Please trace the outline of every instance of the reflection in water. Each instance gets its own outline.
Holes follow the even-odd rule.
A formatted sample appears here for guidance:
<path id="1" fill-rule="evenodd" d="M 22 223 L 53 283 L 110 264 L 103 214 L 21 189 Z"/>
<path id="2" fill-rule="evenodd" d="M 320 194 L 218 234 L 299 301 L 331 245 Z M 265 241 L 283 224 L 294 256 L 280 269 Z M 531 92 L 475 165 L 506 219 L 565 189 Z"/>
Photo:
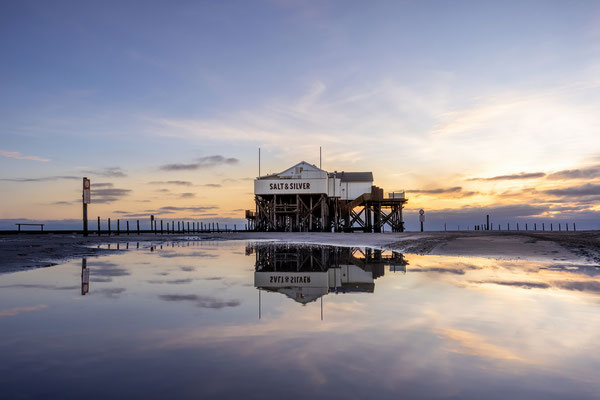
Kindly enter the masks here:
<path id="1" fill-rule="evenodd" d="M 55 267 L 0 275 L 0 398 L 75 398 L 86 392 L 86 398 L 158 398 L 375 398 L 382 399 L 411 398 L 510 399 L 517 398 L 600 398 L 600 345 L 596 335 L 600 330 L 600 269 L 587 265 L 410 255 L 366 249 L 283 245 L 249 245 L 245 242 L 130 243 L 132 251 L 69 262 Z M 318 321 L 318 312 L 327 310 L 324 321 Z"/>
<path id="2" fill-rule="evenodd" d="M 279 292 L 299 303 L 306 304 L 314 301 L 331 292 L 336 293 L 364 292 L 373 293 L 376 279 L 384 275 L 386 264 L 393 271 L 406 271 L 407 262 L 402 254 L 397 252 L 384 253 L 380 250 L 368 248 L 364 249 L 347 247 L 319 246 L 257 244 L 247 246 L 246 254 L 256 253 L 256 260 L 254 278 L 254 284 L 257 289 L 273 292 Z"/>
<path id="3" fill-rule="evenodd" d="M 90 272 L 88 268 L 87 267 L 87 260 L 86 258 L 82 258 L 81 280 L 81 295 L 86 295 L 89 291 L 89 276 L 90 276 L 89 272 Z"/>

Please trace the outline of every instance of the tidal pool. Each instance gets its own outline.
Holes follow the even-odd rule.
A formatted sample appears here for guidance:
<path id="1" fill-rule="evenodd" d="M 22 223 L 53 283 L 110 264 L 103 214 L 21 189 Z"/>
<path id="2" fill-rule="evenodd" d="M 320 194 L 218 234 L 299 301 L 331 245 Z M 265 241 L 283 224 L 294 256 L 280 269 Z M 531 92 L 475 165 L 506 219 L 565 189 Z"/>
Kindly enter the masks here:
<path id="1" fill-rule="evenodd" d="M 76 260 L 63 265 L 0 275 L 0 398 L 272 398 L 450 398 L 465 399 L 600 398 L 600 267 L 449 257 L 406 255 L 369 249 L 238 242 L 187 242 L 183 243 L 129 243 L 128 250 L 109 256 Z"/>

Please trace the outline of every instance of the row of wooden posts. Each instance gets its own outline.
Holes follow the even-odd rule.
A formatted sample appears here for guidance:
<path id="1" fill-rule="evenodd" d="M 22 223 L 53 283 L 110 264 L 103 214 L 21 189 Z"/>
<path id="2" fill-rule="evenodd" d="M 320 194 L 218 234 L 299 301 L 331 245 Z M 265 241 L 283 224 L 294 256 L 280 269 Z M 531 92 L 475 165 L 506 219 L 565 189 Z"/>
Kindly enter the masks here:
<path id="1" fill-rule="evenodd" d="M 494 230 L 493 222 L 489 225 L 483 224 L 474 226 L 474 230 Z M 563 223 L 556 223 L 559 232 L 563 230 Z M 564 230 L 569 232 L 569 223 L 564 222 Z M 546 227 L 545 223 L 541 223 L 541 231 L 546 231 Z M 550 223 L 549 227 L 549 231 L 554 231 L 554 223 Z M 513 224 L 513 230 L 519 231 L 520 227 L 519 223 L 516 223 L 516 230 Z M 511 231 L 511 224 L 507 222 L 506 226 L 506 230 Z M 533 223 L 533 231 L 537 231 L 538 225 L 537 223 Z M 530 224 L 525 223 L 525 231 L 531 230 L 529 228 Z M 576 231 L 576 224 L 572 222 L 572 231 Z M 502 230 L 501 224 L 497 224 L 497 230 Z M 523 226 L 521 223 L 521 228 Z"/>
<path id="2" fill-rule="evenodd" d="M 486 223 L 473 226 L 473 230 L 478 231 L 494 231 L 494 224 L 490 222 L 490 215 L 486 215 Z M 569 232 L 569 223 L 564 222 L 564 230 Z M 541 231 L 546 231 L 546 225 L 543 221 L 541 224 Z M 558 232 L 562 231 L 562 224 L 557 222 Z M 525 223 L 525 231 L 529 231 L 530 223 Z M 533 231 L 537 231 L 538 223 L 533 223 Z M 554 231 L 554 223 L 550 223 L 549 228 L 551 229 L 548 231 Z M 511 227 L 510 223 L 506 223 L 506 230 L 510 231 Z M 502 230 L 502 225 L 498 222 L 497 227 L 498 231 Z M 572 222 L 572 231 L 576 231 L 576 224 Z M 519 223 L 516 223 L 516 231 L 519 231 L 520 229 Z M 447 229 L 447 225 L 448 224 L 444 223 L 444 231 L 448 230 Z M 471 230 L 469 225 L 466 230 Z M 460 226 L 458 226 L 458 230 L 460 231 Z"/>
<path id="3" fill-rule="evenodd" d="M 150 221 L 151 227 L 150 231 L 155 234 L 181 234 L 192 233 L 215 232 L 228 232 L 237 231 L 237 225 L 234 224 L 233 229 L 229 229 L 226 223 L 223 230 L 218 223 L 188 222 L 190 221 L 174 221 L 163 223 L 163 220 L 160 220 L 160 228 L 158 225 L 159 221 L 157 220 Z M 107 231 L 104 231 L 110 236 L 113 232 L 111 228 L 111 218 L 107 218 Z M 101 226 L 101 218 L 97 216 L 97 233 L 99 237 L 102 233 Z M 116 230 L 114 233 L 118 235 L 121 233 L 120 219 L 117 219 Z M 139 218 L 136 222 L 135 230 L 132 231 L 140 235 L 140 222 Z M 130 235 L 130 223 L 127 219 L 125 231 L 122 232 Z M 177 227 L 175 227 L 175 222 L 177 223 Z"/>

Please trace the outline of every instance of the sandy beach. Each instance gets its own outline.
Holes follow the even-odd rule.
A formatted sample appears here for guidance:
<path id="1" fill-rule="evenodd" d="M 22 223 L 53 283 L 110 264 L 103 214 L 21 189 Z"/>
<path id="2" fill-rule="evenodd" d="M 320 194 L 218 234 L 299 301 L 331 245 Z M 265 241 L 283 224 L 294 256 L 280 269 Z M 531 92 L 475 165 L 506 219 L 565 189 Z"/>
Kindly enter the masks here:
<path id="1" fill-rule="evenodd" d="M 301 233 L 257 232 L 211 233 L 183 235 L 151 235 L 89 236 L 49 234 L 39 235 L 20 235 L 0 236 L 0 274 L 22 269 L 52 266 L 73 258 L 99 256 L 124 250 L 126 242 L 130 244 L 140 243 L 141 248 L 154 244 L 168 242 L 178 242 L 194 240 L 206 241 L 239 240 L 265 240 L 282 242 L 377 248 L 411 254 L 425 254 L 470 257 L 481 257 L 506 260 L 524 260 L 600 266 L 600 231 L 584 231 L 582 232 L 445 232 L 365 234 L 361 233 L 344 234 L 334 233 Z M 115 244 L 111 249 L 97 247 L 102 244 Z"/>

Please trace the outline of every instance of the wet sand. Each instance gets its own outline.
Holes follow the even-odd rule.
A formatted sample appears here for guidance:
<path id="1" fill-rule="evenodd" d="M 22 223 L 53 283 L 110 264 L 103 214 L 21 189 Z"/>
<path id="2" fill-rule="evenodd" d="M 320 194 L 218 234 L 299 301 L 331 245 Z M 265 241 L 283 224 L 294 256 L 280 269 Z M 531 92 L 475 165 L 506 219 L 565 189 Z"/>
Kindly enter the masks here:
<path id="1" fill-rule="evenodd" d="M 359 233 L 314 233 L 246 232 L 210 233 L 183 235 L 155 235 L 151 234 L 110 236 L 90 236 L 86 238 L 79 235 L 46 234 L 40 235 L 12 235 L 0 236 L 0 274 L 21 269 L 51 266 L 73 258 L 98 256 L 124 250 L 126 242 L 134 249 L 138 241 L 142 247 L 157 243 L 194 240 L 269 240 L 294 243 L 365 247 L 371 247 L 398 251 L 410 254 L 426 254 L 516 260 L 521 259 L 534 261 L 555 262 L 566 264 L 593 265 L 600 266 L 600 231 L 564 232 L 495 232 L 416 232 L 371 234 Z M 114 244 L 111 249 L 96 247 L 102 244 Z M 115 249 L 118 242 L 120 249 Z"/>

